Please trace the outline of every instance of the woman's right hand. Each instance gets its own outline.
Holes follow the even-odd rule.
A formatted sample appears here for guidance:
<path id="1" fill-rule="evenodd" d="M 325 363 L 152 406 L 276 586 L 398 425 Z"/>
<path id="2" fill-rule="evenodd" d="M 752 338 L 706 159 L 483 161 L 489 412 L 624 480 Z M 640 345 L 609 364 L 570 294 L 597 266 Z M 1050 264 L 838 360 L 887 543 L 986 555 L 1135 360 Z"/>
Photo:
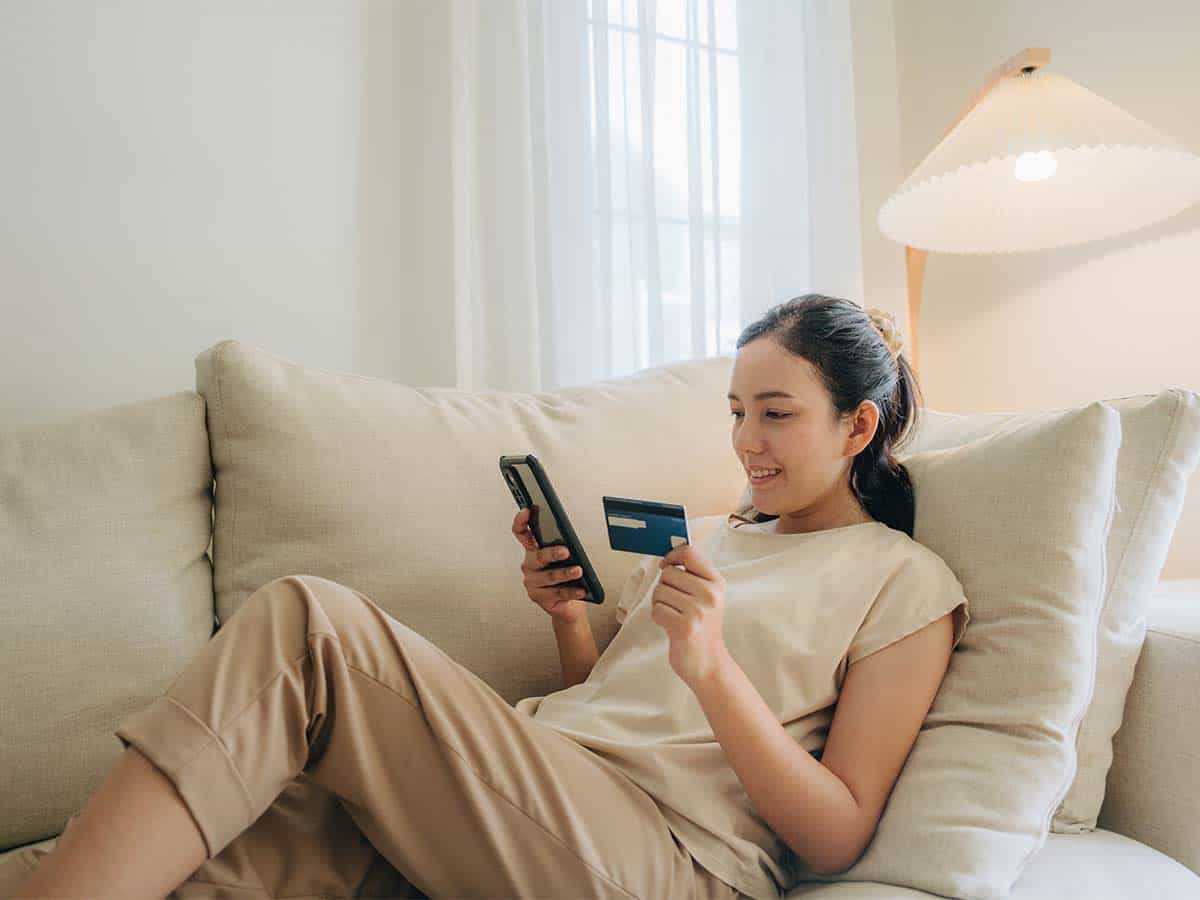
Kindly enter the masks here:
<path id="1" fill-rule="evenodd" d="M 529 598 L 555 620 L 572 625 L 586 615 L 586 601 L 580 599 L 586 592 L 583 588 L 561 583 L 583 577 L 579 566 L 552 568 L 547 568 L 548 564 L 567 557 L 569 551 L 567 547 L 553 546 L 539 549 L 528 524 L 530 511 L 527 507 L 519 510 L 513 521 L 512 528 L 513 535 L 526 551 L 521 566 L 525 588 Z"/>

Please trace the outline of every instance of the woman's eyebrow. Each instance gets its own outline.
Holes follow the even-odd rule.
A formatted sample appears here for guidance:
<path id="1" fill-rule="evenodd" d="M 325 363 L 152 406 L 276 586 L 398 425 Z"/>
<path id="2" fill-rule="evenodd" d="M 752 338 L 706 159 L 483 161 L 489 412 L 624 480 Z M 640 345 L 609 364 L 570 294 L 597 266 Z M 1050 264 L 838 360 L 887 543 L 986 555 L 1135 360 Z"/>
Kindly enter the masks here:
<path id="1" fill-rule="evenodd" d="M 794 395 L 780 390 L 770 390 L 755 394 L 753 399 L 759 400 L 777 397 L 795 399 Z M 735 393 L 730 392 L 727 399 L 736 400 L 740 400 Z"/>

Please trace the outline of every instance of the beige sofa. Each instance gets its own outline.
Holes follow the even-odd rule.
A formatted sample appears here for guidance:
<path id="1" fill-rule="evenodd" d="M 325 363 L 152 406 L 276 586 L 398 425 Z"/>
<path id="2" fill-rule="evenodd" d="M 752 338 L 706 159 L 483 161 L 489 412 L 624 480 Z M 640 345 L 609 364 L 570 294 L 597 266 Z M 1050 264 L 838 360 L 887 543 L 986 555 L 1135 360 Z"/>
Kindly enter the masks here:
<path id="1" fill-rule="evenodd" d="M 196 357 L 198 388 L 0 435 L 0 660 L 0 862 L 28 846 L 49 847 L 120 752 L 112 729 L 119 718 L 155 698 L 253 589 L 280 575 L 306 571 L 362 590 L 495 687 L 509 702 L 562 687 L 549 621 L 526 600 L 518 576 L 519 551 L 509 533 L 513 503 L 496 467 L 501 453 L 536 452 L 553 475 L 611 601 L 589 611 L 601 651 L 613 636 L 615 592 L 635 560 L 609 549 L 598 512 L 601 493 L 684 501 L 693 518 L 733 510 L 743 495 L 744 475 L 729 447 L 725 400 L 730 358 L 685 362 L 580 387 L 533 395 L 423 388 L 306 368 L 235 341 L 225 341 Z M 1114 746 L 1098 828 L 1075 834 L 1050 833 L 1011 891 L 1014 898 L 1200 896 L 1200 579 L 1153 584 L 1179 512 L 1197 433 L 1195 395 L 1178 393 L 1166 434 L 1180 463 L 1157 499 L 1160 528 L 1144 561 L 1155 577 L 1139 594 L 1145 625 L 1120 636 L 1136 661 Z M 819 898 L 928 897 L 923 891 L 870 882 L 800 885 L 787 896 Z M 932 413 L 925 445 L 936 446 L 943 415 Z M 1150 395 L 1119 400 L 1130 410 L 1151 409 Z M 308 402 L 315 391 L 325 399 L 318 416 Z"/>

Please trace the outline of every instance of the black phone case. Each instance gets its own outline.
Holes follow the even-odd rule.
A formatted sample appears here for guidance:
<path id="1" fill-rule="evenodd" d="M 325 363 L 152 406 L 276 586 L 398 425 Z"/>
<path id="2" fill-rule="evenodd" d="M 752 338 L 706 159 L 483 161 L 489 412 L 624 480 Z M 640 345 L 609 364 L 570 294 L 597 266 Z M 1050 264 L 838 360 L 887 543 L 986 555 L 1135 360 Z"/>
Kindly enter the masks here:
<path id="1" fill-rule="evenodd" d="M 546 498 L 559 530 L 566 537 L 566 545 L 570 552 L 567 559 L 551 561 L 546 568 L 558 568 L 580 565 L 584 578 L 560 582 L 560 586 L 575 586 L 585 588 L 588 592 L 582 599 L 587 602 L 603 604 L 605 592 L 544 468 L 534 454 L 504 455 L 498 459 L 502 477 L 507 470 L 527 492 L 521 472 L 513 467 L 517 463 L 527 464 L 537 480 L 542 493 Z M 526 508 L 526 504 L 505 480 L 519 508 Z M 542 536 L 531 527 L 538 547 L 543 548 Z"/>

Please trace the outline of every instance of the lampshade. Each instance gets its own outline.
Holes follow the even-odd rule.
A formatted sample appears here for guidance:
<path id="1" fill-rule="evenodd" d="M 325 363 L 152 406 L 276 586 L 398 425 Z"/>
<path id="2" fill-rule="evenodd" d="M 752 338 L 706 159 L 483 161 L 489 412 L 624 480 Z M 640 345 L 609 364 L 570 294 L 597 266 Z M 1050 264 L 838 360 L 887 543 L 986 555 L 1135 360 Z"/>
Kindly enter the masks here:
<path id="1" fill-rule="evenodd" d="M 1028 251 L 1077 244 L 1130 231 L 1171 216 L 1200 199 L 1200 158 L 1165 135 L 1064 76 L 1043 68 L 1003 79 L 945 136 L 879 210 L 878 225 L 890 238 L 911 247 L 940 252 L 985 253 Z"/>

